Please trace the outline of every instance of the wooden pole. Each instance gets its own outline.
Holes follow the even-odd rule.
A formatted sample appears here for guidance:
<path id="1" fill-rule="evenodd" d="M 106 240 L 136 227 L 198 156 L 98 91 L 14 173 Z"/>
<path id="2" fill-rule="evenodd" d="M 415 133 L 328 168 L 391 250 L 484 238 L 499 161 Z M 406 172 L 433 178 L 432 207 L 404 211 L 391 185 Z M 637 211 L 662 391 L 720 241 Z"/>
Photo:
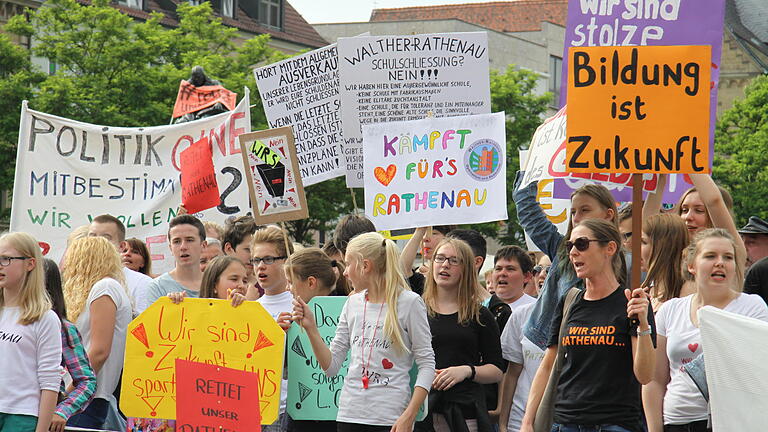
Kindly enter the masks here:
<path id="1" fill-rule="evenodd" d="M 631 243 L 632 261 L 631 276 L 630 280 L 631 284 L 629 288 L 633 290 L 640 287 L 641 281 L 640 279 L 641 275 L 640 265 L 642 228 L 642 209 L 643 205 L 642 196 L 642 190 L 643 178 L 642 174 L 633 174 L 632 216 L 632 239 Z"/>
<path id="2" fill-rule="evenodd" d="M 358 208 L 356 201 L 356 196 L 353 188 L 349 188 L 349 189 L 351 196 L 353 207 L 353 212 L 355 215 L 359 215 Z"/>

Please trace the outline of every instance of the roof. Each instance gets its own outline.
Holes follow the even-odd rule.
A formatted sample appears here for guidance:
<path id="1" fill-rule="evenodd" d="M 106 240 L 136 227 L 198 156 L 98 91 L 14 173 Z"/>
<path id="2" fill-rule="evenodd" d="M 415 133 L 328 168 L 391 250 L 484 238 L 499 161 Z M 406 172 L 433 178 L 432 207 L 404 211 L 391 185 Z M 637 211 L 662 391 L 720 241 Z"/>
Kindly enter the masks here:
<path id="1" fill-rule="evenodd" d="M 568 0 L 515 0 L 483 3 L 472 3 L 456 5 L 448 5 L 379 9 L 373 10 L 370 21 L 395 21 L 416 20 L 459 19 L 482 27 L 501 32 L 513 32 L 536 31 L 541 30 L 541 22 L 546 21 L 565 27 L 567 16 Z"/>
<path id="2" fill-rule="evenodd" d="M 238 9 L 235 14 L 235 18 L 221 17 L 224 24 L 249 33 L 258 34 L 270 34 L 272 38 L 303 45 L 309 48 L 318 48 L 328 45 L 327 41 L 310 25 L 304 19 L 291 5 L 288 1 L 284 1 L 283 30 L 261 25 L 256 18 L 249 15 L 248 11 L 254 0 L 241 0 L 236 2 Z M 150 17 L 150 12 L 155 11 L 163 13 L 165 17 L 161 22 L 165 25 L 174 27 L 179 25 L 178 18 L 175 12 L 177 4 L 184 2 L 186 0 L 145 0 L 146 7 L 144 10 L 131 8 L 123 5 L 112 4 L 118 9 L 132 17 L 145 20 Z M 89 0 L 78 0 L 84 3 L 89 4 Z"/>
<path id="3" fill-rule="evenodd" d="M 757 55 L 757 52 L 768 58 L 768 7 L 763 3 L 750 0 L 727 0 L 725 12 L 725 26 L 733 35 L 739 43 L 742 48 L 747 52 L 754 63 L 762 69 L 764 73 L 768 73 L 768 62 L 766 62 Z M 763 17 L 763 20 L 753 20 L 754 16 Z"/>

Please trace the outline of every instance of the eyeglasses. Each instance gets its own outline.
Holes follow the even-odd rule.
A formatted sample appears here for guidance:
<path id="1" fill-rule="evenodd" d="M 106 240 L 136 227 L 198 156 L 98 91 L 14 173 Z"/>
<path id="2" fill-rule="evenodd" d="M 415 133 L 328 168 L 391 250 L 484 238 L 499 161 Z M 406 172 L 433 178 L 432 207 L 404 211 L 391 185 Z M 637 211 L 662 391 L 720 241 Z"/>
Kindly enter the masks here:
<path id="1" fill-rule="evenodd" d="M 575 246 L 578 251 L 586 251 L 590 246 L 590 242 L 602 242 L 605 240 L 593 239 L 589 239 L 586 237 L 581 237 L 573 241 L 566 241 L 566 249 L 569 253 L 574 246 Z"/>
<path id="2" fill-rule="evenodd" d="M 447 257 L 441 254 L 440 254 L 433 256 L 433 261 L 436 263 L 441 264 L 447 261 L 451 266 L 456 266 L 460 264 L 461 262 L 459 258 L 455 257 Z"/>
<path id="3" fill-rule="evenodd" d="M 262 261 L 266 265 L 270 265 L 274 263 L 275 261 L 285 259 L 288 257 L 286 256 L 282 256 L 274 257 L 270 256 L 266 256 L 262 258 L 258 257 L 255 257 L 250 260 L 250 263 L 255 266 L 258 266 Z"/>
<path id="4" fill-rule="evenodd" d="M 548 266 L 536 265 L 535 267 L 534 265 L 533 272 L 535 274 L 537 274 L 543 271 L 545 273 L 549 272 L 550 266 Z"/>
<path id="5" fill-rule="evenodd" d="M 29 257 L 17 256 L 0 256 L 0 266 L 4 267 L 9 266 L 12 262 L 14 260 L 23 260 L 30 259 Z"/>

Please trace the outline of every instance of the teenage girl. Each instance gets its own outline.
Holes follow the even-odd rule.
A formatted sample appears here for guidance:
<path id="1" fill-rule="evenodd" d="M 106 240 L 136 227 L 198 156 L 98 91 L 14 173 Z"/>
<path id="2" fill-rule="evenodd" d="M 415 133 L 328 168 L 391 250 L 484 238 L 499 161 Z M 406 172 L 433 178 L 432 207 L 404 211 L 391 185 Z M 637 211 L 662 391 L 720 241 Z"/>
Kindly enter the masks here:
<path id="1" fill-rule="evenodd" d="M 208 265 L 203 273 L 200 291 L 200 298 L 219 299 L 231 299 L 232 306 L 237 306 L 241 304 L 246 300 L 245 293 L 248 282 L 247 270 L 245 266 L 238 258 L 231 256 L 220 256 L 214 258 Z M 185 292 L 170 293 L 168 296 L 174 303 L 180 303 L 185 296 Z"/>
<path id="2" fill-rule="evenodd" d="M 723 229 L 708 229 L 699 233 L 688 247 L 685 262 L 687 270 L 694 276 L 695 293 L 686 297 L 670 299 L 661 306 L 656 316 L 658 331 L 657 368 L 652 382 L 643 388 L 643 403 L 650 432 L 701 432 L 708 431 L 708 404 L 694 383 L 683 369 L 683 365 L 703 353 L 697 311 L 707 305 L 737 314 L 768 321 L 768 307 L 759 295 L 741 293 L 743 266 L 742 262 L 736 259 L 736 243 L 731 235 Z"/>
<path id="3" fill-rule="evenodd" d="M 56 403 L 60 383 L 62 351 L 59 319 L 51 309 L 52 305 L 45 289 L 40 248 L 36 240 L 29 234 L 18 232 L 3 235 L 0 239 L 0 337 L 0 357 L 4 365 L 0 371 L 0 432 L 41 432 L 48 431 Z"/>
<path id="4" fill-rule="evenodd" d="M 348 290 L 345 279 L 342 275 L 343 265 L 328 257 L 325 252 L 317 248 L 306 248 L 296 252 L 289 257 L 284 266 L 285 275 L 295 299 L 300 298 L 307 303 L 313 298 L 319 296 L 348 296 Z M 337 428 L 336 421 L 296 420 L 289 418 L 287 432 L 336 432 Z"/>
<path id="5" fill-rule="evenodd" d="M 685 224 L 678 216 L 671 214 L 657 214 L 644 220 L 641 241 L 641 270 L 648 273 L 642 285 L 651 297 L 651 304 L 654 311 L 658 310 L 661 304 L 672 298 L 683 297 L 692 293 L 693 285 L 684 283 L 681 267 L 684 251 L 688 244 L 688 234 Z"/>
<path id="6" fill-rule="evenodd" d="M 376 233 L 364 233 L 352 239 L 346 249 L 344 274 L 359 292 L 349 297 L 342 311 L 335 336 L 329 349 L 318 332 L 313 314 L 301 297 L 294 300 L 293 317 L 306 331 L 319 364 L 328 376 L 335 376 L 346 357 L 350 353 L 348 371 L 341 394 L 337 419 L 339 432 L 356 431 L 411 432 L 416 416 L 430 389 L 434 376 L 434 356 L 425 304 L 419 296 L 409 290 L 399 265 L 399 254 L 395 243 Z M 415 360 L 418 368 L 416 385 L 412 393 L 409 383 L 409 372 Z"/>
<path id="7" fill-rule="evenodd" d="M 63 354 L 62 365 L 71 378 L 71 384 L 67 390 L 63 381 L 60 388 L 61 400 L 55 409 L 50 428 L 50 432 L 63 432 L 67 421 L 71 416 L 80 412 L 87 406 L 96 390 L 97 380 L 82 343 L 82 339 L 77 327 L 66 319 L 66 308 L 62 289 L 60 272 L 56 264 L 52 259 L 44 258 L 45 286 L 53 304 L 52 309 L 58 317 L 61 323 L 61 339 Z"/>

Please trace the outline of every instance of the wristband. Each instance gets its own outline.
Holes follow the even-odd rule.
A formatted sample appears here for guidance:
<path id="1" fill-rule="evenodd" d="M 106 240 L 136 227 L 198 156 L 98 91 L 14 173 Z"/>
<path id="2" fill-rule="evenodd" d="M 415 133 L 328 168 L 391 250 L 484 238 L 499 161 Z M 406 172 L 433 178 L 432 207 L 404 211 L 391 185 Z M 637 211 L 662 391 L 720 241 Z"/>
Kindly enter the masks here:
<path id="1" fill-rule="evenodd" d="M 471 374 L 468 379 L 469 381 L 473 381 L 476 375 L 476 371 L 475 366 L 470 364 L 469 366 L 471 370 Z"/>
<path id="2" fill-rule="evenodd" d="M 637 336 L 640 337 L 653 334 L 652 333 L 652 329 L 650 328 L 646 329 L 648 330 L 641 331 L 638 326 L 637 331 Z"/>

